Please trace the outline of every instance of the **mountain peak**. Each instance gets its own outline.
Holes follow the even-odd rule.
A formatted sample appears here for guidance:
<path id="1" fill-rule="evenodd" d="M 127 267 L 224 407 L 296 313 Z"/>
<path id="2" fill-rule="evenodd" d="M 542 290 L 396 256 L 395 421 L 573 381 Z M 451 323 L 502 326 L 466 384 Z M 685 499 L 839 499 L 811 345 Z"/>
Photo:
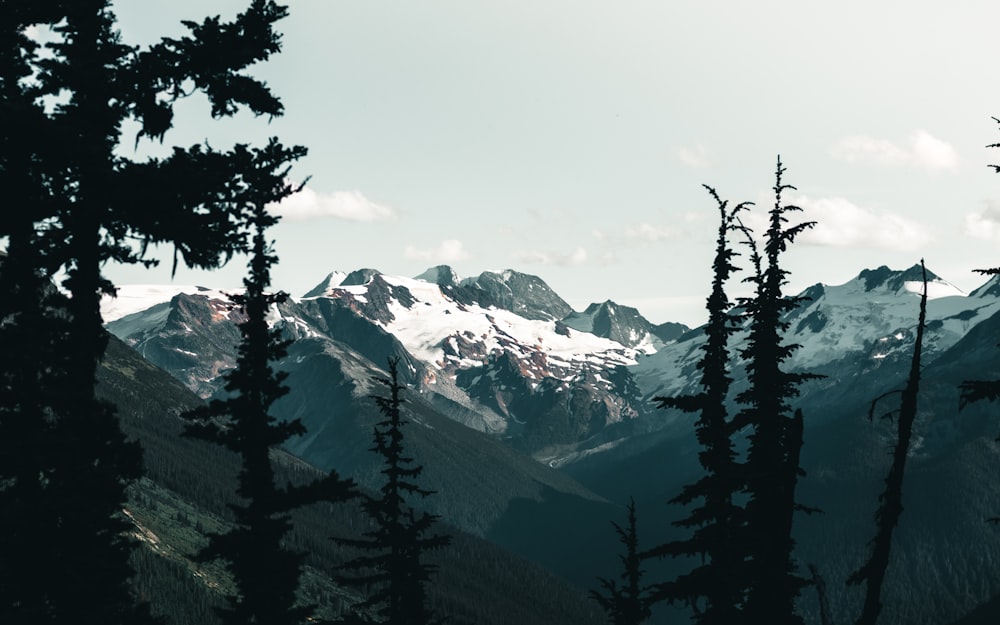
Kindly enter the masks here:
<path id="1" fill-rule="evenodd" d="M 456 285 L 460 282 L 460 278 L 456 272 L 448 265 L 437 265 L 439 266 L 431 267 L 414 278 L 418 280 L 422 280 L 442 286 L 452 286 Z"/>
<path id="2" fill-rule="evenodd" d="M 579 331 L 587 332 L 616 341 L 628 347 L 639 347 L 645 344 L 650 346 L 652 335 L 658 338 L 664 343 L 669 343 L 689 328 L 680 324 L 666 324 L 662 327 L 655 326 L 642 316 L 637 309 L 619 304 L 609 299 L 600 303 L 592 303 L 581 313 L 573 312 L 562 320 L 563 324 Z"/>
<path id="3" fill-rule="evenodd" d="M 871 291 L 881 287 L 885 290 L 892 291 L 898 291 L 903 288 L 907 282 L 920 282 L 923 278 L 921 264 L 915 264 L 904 271 L 894 270 L 885 265 L 879 267 L 875 269 L 865 269 L 859 274 L 857 279 L 864 282 L 866 291 Z M 938 276 L 928 269 L 927 274 L 928 281 L 941 280 Z"/>
<path id="4" fill-rule="evenodd" d="M 353 271 L 344 278 L 340 284 L 340 286 L 361 286 L 366 284 L 372 280 L 375 276 L 381 275 L 381 272 L 375 269 L 368 268 L 364 268 Z"/>
<path id="5" fill-rule="evenodd" d="M 870 292 L 877 289 L 888 293 L 907 293 L 920 294 L 923 290 L 922 282 L 923 278 L 922 268 L 920 264 L 915 264 L 904 270 L 894 270 L 884 265 L 874 269 L 867 269 L 862 271 L 855 280 L 863 285 L 866 292 Z M 928 298 L 933 299 L 950 296 L 965 296 L 963 291 L 940 277 L 931 270 L 927 268 L 928 292 Z"/>
<path id="6" fill-rule="evenodd" d="M 500 271 L 484 271 L 478 277 L 462 279 L 459 285 L 469 299 L 485 307 L 492 305 L 498 308 L 508 310 L 530 319 L 551 321 L 561 319 L 573 312 L 572 307 L 560 297 L 538 276 L 507 269 Z"/>
<path id="7" fill-rule="evenodd" d="M 302 296 L 304 298 L 319 297 L 325 295 L 331 289 L 341 285 L 343 281 L 347 276 L 346 272 L 338 271 L 334 271 L 330 273 L 319 283 Z"/>

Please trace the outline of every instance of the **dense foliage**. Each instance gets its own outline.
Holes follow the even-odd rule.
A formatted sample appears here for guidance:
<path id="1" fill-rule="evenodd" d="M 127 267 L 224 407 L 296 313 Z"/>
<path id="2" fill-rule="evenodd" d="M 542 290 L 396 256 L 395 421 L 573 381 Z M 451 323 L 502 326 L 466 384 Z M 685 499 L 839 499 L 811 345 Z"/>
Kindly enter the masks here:
<path id="1" fill-rule="evenodd" d="M 240 72 L 279 49 L 272 25 L 285 14 L 284 8 L 270 1 L 256 0 L 231 23 L 221 24 L 217 18 L 190 24 L 191 37 L 164 41 L 142 52 L 122 44 L 108 0 L 36 0 L 3 2 L 0 76 L 3 110 L 0 180 L 17 209 L 6 213 L 0 231 L 14 260 L 5 264 L 0 282 L 11 295 L 2 311 L 4 353 L 19 355 L 4 362 L 0 428 L 17 450 L 0 456 L 3 508 L 0 548 L 8 582 L 0 592 L 0 611 L 5 621 L 134 623 L 149 622 L 148 609 L 132 597 L 129 587 L 130 524 L 121 514 L 128 484 L 141 474 L 141 449 L 123 436 L 112 406 L 94 397 L 96 369 L 107 345 L 99 308 L 101 297 L 115 291 L 101 273 L 105 262 L 141 263 L 148 244 L 170 243 L 190 266 L 213 267 L 241 246 L 227 187 L 242 174 L 229 156 L 201 146 L 175 150 L 171 158 L 135 162 L 118 153 L 123 121 L 135 119 L 143 136 L 162 139 L 171 126 L 173 102 L 192 91 L 206 92 L 218 117 L 245 107 L 257 114 L 277 115 L 282 109 L 263 84 Z M 60 271 L 67 297 L 56 314 L 46 289 Z M 53 40 L 43 45 L 33 33 L 51 34 Z M 135 197 L 149 198 L 142 210 L 136 210 Z"/>
<path id="2" fill-rule="evenodd" d="M 274 370 L 272 364 L 287 355 L 288 342 L 281 338 L 281 329 L 268 327 L 270 309 L 287 298 L 285 292 L 269 293 L 271 267 L 277 260 L 266 239 L 266 230 L 278 220 L 266 208 L 294 191 L 287 183 L 287 163 L 305 152 L 300 148 L 286 149 L 273 140 L 265 149 L 248 151 L 238 147 L 236 154 L 246 159 L 239 187 L 232 190 L 234 201 L 240 202 L 253 232 L 248 276 L 244 280 L 245 292 L 230 297 L 245 319 L 238 325 L 242 336 L 236 368 L 225 375 L 227 399 L 218 399 L 186 415 L 194 421 L 186 434 L 222 445 L 240 456 L 242 464 L 237 491 L 245 503 L 233 505 L 235 527 L 224 533 L 214 533 L 199 556 L 204 559 L 222 559 L 227 562 L 237 588 L 223 613 L 223 622 L 233 625 L 251 623 L 275 625 L 302 622 L 311 617 L 312 607 L 295 604 L 305 554 L 289 549 L 281 543 L 291 528 L 290 509 L 320 500 L 339 502 L 353 496 L 353 484 L 334 473 L 305 485 L 277 485 L 269 453 L 306 429 L 299 420 L 279 421 L 270 414 L 273 403 L 289 391 L 283 381 L 288 374 Z"/>

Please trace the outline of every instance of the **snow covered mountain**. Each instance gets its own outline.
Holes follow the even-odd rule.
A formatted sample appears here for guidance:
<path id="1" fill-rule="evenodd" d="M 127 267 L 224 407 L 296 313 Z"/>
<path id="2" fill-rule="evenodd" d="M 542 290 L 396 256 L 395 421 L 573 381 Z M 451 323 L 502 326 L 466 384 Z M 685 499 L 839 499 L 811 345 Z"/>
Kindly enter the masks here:
<path id="1" fill-rule="evenodd" d="M 915 337 L 921 282 L 919 264 L 901 271 L 883 267 L 860 272 L 853 280 L 841 285 L 815 284 L 798 295 L 804 299 L 800 306 L 785 316 L 790 326 L 784 337 L 784 343 L 801 345 L 787 362 L 788 370 L 820 373 L 828 376 L 827 381 L 810 383 L 803 392 L 842 382 L 846 376 L 859 376 L 879 370 L 884 378 L 889 370 L 908 363 Z M 996 279 L 967 295 L 929 270 L 927 328 L 924 345 L 924 361 L 928 362 L 953 345 L 978 323 L 1000 311 L 1000 289 L 990 287 Z M 632 371 L 645 395 L 674 395 L 693 391 L 695 382 L 695 365 L 700 358 L 704 335 L 692 332 L 640 362 Z M 732 340 L 732 350 L 735 354 L 746 341 L 746 332 L 738 332 Z M 736 384 L 739 389 L 741 375 L 737 367 Z"/>
<path id="2" fill-rule="evenodd" d="M 394 354 L 406 360 L 405 380 L 448 416 L 475 429 L 494 434 L 548 462 L 561 463 L 643 432 L 667 427 L 678 418 L 651 410 L 650 397 L 695 392 L 702 334 L 675 323 L 655 327 L 635 309 L 606 301 L 576 313 L 539 278 L 512 271 L 487 272 L 462 280 L 450 267 L 439 265 L 414 278 L 385 275 L 373 269 L 330 273 L 303 297 L 275 308 L 271 318 L 292 338 L 321 344 L 323 353 L 336 356 L 360 389 L 367 389 L 368 370 Z M 814 393 L 827 397 L 848 387 L 866 392 L 877 380 L 900 375 L 911 353 L 919 298 L 919 266 L 898 272 L 885 267 L 864 271 L 843 286 L 816 284 L 801 294 L 806 300 L 786 317 L 791 325 L 784 341 L 802 346 L 788 362 L 791 369 L 825 374 L 826 378 L 802 387 L 804 400 Z M 231 310 L 219 291 L 196 287 L 122 287 L 118 300 L 108 300 L 105 310 L 109 329 L 204 397 L 219 391 L 222 373 L 234 365 L 238 312 Z M 995 278 L 968 296 L 931 273 L 925 363 L 952 346 L 980 321 L 1000 311 L 1000 289 Z M 735 391 L 746 382 L 737 363 Z M 746 335 L 736 333 L 732 350 L 738 350 Z"/>
<path id="3" fill-rule="evenodd" d="M 331 273 L 301 298 L 274 308 L 271 320 L 299 342 L 322 344 L 321 352 L 349 365 L 359 388 L 367 388 L 367 370 L 395 354 L 407 361 L 406 380 L 451 417 L 474 428 L 506 438 L 516 446 L 533 452 L 548 447 L 588 445 L 610 425 L 631 420 L 648 407 L 639 404 L 629 368 L 643 352 L 613 339 L 631 331 L 615 321 L 598 323 L 597 333 L 572 328 L 561 320 L 574 311 L 538 277 L 512 271 L 484 272 L 475 278 L 462 280 L 447 266 L 432 268 L 417 278 L 388 276 L 372 269 Z M 220 392 L 221 374 L 235 363 L 236 316 L 218 291 L 184 287 L 166 288 L 122 287 L 118 299 L 106 303 L 107 328 L 204 397 Z M 641 330 L 646 353 L 666 343 L 652 334 L 653 326 L 632 309 L 626 319 Z"/>

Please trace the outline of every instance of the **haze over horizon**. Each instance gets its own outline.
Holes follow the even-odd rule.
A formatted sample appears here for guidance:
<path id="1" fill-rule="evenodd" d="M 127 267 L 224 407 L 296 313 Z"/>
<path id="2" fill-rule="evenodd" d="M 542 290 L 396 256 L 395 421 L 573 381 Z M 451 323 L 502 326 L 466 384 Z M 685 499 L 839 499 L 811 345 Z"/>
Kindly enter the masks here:
<path id="1" fill-rule="evenodd" d="M 718 210 L 701 183 L 713 185 L 725 200 L 757 202 L 757 223 L 770 205 L 775 159 L 779 153 L 797 190 L 788 196 L 819 224 L 787 254 L 791 294 L 817 282 L 840 284 L 879 264 L 902 270 L 925 258 L 929 268 L 968 293 L 985 280 L 970 270 L 1000 264 L 1000 179 L 986 164 L 1000 161 L 1000 151 L 984 147 L 1000 140 L 1000 87 L 984 73 L 982 59 L 991 58 L 999 6 L 982 1 L 947 7 L 920 1 L 899 8 L 851 1 L 817 9 L 785 0 L 721 7 L 703 3 L 572 3 L 565 0 L 467 4 L 439 1 L 386 8 L 359 1 L 292 0 L 281 54 L 255 70 L 285 103 L 286 115 L 270 122 L 247 115 L 214 122 L 198 97 L 185 102 L 163 144 L 140 142 L 139 156 L 207 140 L 217 147 L 275 136 L 311 149 L 292 174 L 309 185 L 280 209 L 285 218 L 272 232 L 280 260 L 274 286 L 299 297 L 331 271 L 372 267 L 394 275 L 414 276 L 435 264 L 448 263 L 463 277 L 505 267 L 540 276 L 576 309 L 607 298 L 636 308 L 653 322 L 678 321 L 694 326 L 703 319 Z M 125 42 L 137 45 L 185 32 L 179 20 L 236 11 L 240 3 L 180 1 L 115 4 Z M 239 285 L 245 266 L 238 258 L 214 275 L 179 269 L 176 284 Z M 170 282 L 170 262 L 154 270 L 108 266 L 108 276 L 117 284 Z M 122 152 L 132 154 L 132 129 L 124 128 Z"/>

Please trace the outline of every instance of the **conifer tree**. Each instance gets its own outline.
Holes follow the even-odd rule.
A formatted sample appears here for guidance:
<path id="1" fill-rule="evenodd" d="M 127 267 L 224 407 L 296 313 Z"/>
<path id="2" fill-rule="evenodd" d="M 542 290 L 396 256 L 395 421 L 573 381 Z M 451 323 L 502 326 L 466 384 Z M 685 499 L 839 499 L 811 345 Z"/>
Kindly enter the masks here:
<path id="1" fill-rule="evenodd" d="M 424 561 L 427 552 L 442 548 L 451 542 L 448 535 L 430 533 L 438 517 L 425 512 L 419 512 L 407 503 L 407 498 L 416 495 L 425 498 L 434 492 L 420 487 L 416 481 L 424 469 L 405 453 L 403 428 L 408 422 L 403 418 L 401 408 L 405 401 L 401 396 L 403 386 L 398 379 L 399 358 L 390 358 L 388 362 L 388 377 L 374 377 L 375 381 L 388 389 L 388 396 L 372 395 L 384 419 L 375 425 L 373 433 L 374 446 L 370 450 L 382 457 L 384 483 L 375 497 L 366 496 L 362 504 L 375 526 L 361 539 L 334 538 L 338 543 L 358 549 L 366 553 L 346 562 L 341 568 L 358 573 L 340 577 L 341 582 L 350 585 L 376 588 L 359 607 L 376 608 L 382 622 L 394 625 L 426 625 L 435 621 L 427 600 L 426 585 L 437 567 Z"/>
<path id="2" fill-rule="evenodd" d="M 744 471 L 747 495 L 746 521 L 749 556 L 746 578 L 750 582 L 744 612 L 747 623 L 776 625 L 799 625 L 803 622 L 794 610 L 796 599 L 807 582 L 797 575 L 792 555 L 794 544 L 791 534 L 794 514 L 800 508 L 795 499 L 795 487 L 800 474 L 799 457 L 802 442 L 803 416 L 798 409 L 790 416 L 790 400 L 797 396 L 799 383 L 817 376 L 783 371 L 783 364 L 798 346 L 782 344 L 782 335 L 789 325 L 782 316 L 800 305 L 800 298 L 784 296 L 782 290 L 789 272 L 780 266 L 781 256 L 798 235 L 813 226 L 814 221 L 787 226 L 789 212 L 801 211 L 799 207 L 783 204 L 782 193 L 795 188 L 782 182 L 784 169 L 779 156 L 776 169 L 775 202 L 769 213 L 769 224 L 764 236 L 764 255 L 751 247 L 755 273 L 747 280 L 754 286 L 755 294 L 741 302 L 749 322 L 748 342 L 740 354 L 746 360 L 749 385 L 736 399 L 743 407 L 733 420 L 736 428 L 752 427 Z"/>
<path id="3" fill-rule="evenodd" d="M 743 532 L 743 510 L 733 501 L 743 483 L 732 440 L 732 429 L 726 405 L 730 382 L 728 340 L 737 327 L 725 289 L 725 284 L 737 268 L 732 262 L 736 254 L 729 243 L 729 234 L 739 225 L 739 214 L 750 205 L 744 202 L 730 209 L 713 188 L 706 186 L 717 205 L 720 216 L 713 270 L 712 290 L 707 300 L 709 320 L 705 330 L 706 342 L 702 347 L 703 355 L 697 366 L 701 374 L 701 392 L 692 396 L 654 398 L 662 408 L 675 408 L 700 414 L 694 428 L 702 448 L 698 458 L 706 474 L 684 488 L 670 503 L 686 505 L 701 499 L 701 505 L 683 519 L 675 522 L 675 526 L 694 530 L 690 538 L 661 545 L 647 552 L 646 556 L 699 556 L 702 564 L 671 582 L 657 585 L 656 598 L 684 602 L 695 609 L 695 623 L 704 624 L 739 624 L 748 581 L 741 573 L 746 555 Z"/>
<path id="4" fill-rule="evenodd" d="M 638 625 L 648 620 L 651 615 L 652 598 L 648 588 L 642 586 L 641 582 L 644 571 L 641 567 L 643 557 L 638 548 L 638 536 L 635 500 L 631 498 L 627 508 L 628 514 L 627 528 L 622 528 L 617 522 L 611 522 L 626 552 L 619 556 L 622 566 L 620 577 L 623 582 L 621 587 L 615 579 L 597 578 L 603 590 L 590 590 L 590 596 L 598 602 L 605 611 L 612 625 Z"/>
<path id="5" fill-rule="evenodd" d="M 245 292 L 231 296 L 232 302 L 246 317 L 238 326 L 242 337 L 236 368 L 225 375 L 228 399 L 216 400 L 186 416 L 195 421 L 186 428 L 187 435 L 220 444 L 239 455 L 242 462 L 237 492 L 245 503 L 231 505 L 236 527 L 227 533 L 210 535 L 209 544 L 198 554 L 201 559 L 222 559 L 229 565 L 238 593 L 228 597 L 229 606 L 220 612 L 226 625 L 286 625 L 305 622 L 311 612 L 311 606 L 294 605 L 304 554 L 284 548 L 281 541 L 291 528 L 289 512 L 296 507 L 319 500 L 342 501 L 353 495 L 353 482 L 343 480 L 334 472 L 322 480 L 305 486 L 277 486 L 269 452 L 292 437 L 306 433 L 300 419 L 280 422 L 270 415 L 272 404 L 290 390 L 284 383 L 288 373 L 275 371 L 271 364 L 286 356 L 289 342 L 281 339 L 281 328 L 268 328 L 269 311 L 287 299 L 285 292 L 269 293 L 271 267 L 278 260 L 266 238 L 266 229 L 278 221 L 266 208 L 294 191 L 286 182 L 287 163 L 305 154 L 304 148 L 284 148 L 274 139 L 265 149 L 249 150 L 237 145 L 236 154 L 241 159 L 242 180 L 232 192 L 246 211 L 252 237 L 248 276 L 244 280 Z"/>
<path id="6" fill-rule="evenodd" d="M 114 290 L 101 272 L 106 261 L 143 262 L 146 245 L 167 242 L 189 265 L 213 267 L 241 246 L 226 188 L 241 176 L 230 156 L 199 146 L 175 150 L 171 158 L 134 162 L 118 153 L 122 121 L 131 117 L 140 123 L 140 136 L 162 139 L 172 125 L 172 106 L 177 99 L 199 90 L 209 95 L 215 116 L 230 115 L 240 108 L 267 115 L 281 114 L 281 106 L 262 83 L 241 73 L 248 65 L 265 59 L 280 48 L 272 23 L 284 16 L 285 8 L 268 0 L 256 0 L 230 24 L 216 18 L 188 24 L 192 36 L 165 40 L 142 53 L 121 43 L 108 0 L 14 0 L 2 3 L 0 57 L 4 141 L 0 146 L 0 173 L 7 195 L 18 202 L 17 216 L 0 226 L 0 235 L 7 236 L 12 259 L 0 280 L 17 296 L 6 303 L 2 317 L 14 346 L 38 339 L 41 346 L 58 340 L 59 353 L 40 347 L 35 358 L 4 359 L 2 378 L 5 388 L 0 428 L 19 437 L 2 443 L 18 451 L 0 456 L 4 493 L 19 498 L 20 512 L 0 515 L 5 526 L 33 519 L 27 534 L 14 534 L 0 544 L 7 568 L 25 576 L 0 592 L 6 622 L 141 623 L 149 620 L 147 608 L 137 605 L 129 590 L 130 524 L 122 517 L 126 484 L 140 475 L 141 457 L 138 445 L 125 440 L 111 406 L 95 399 L 96 370 L 106 344 L 99 308 L 100 298 Z M 58 269 L 66 276 L 63 285 L 70 295 L 61 314 L 47 316 L 48 304 L 28 301 Z M 30 535 L 32 528 L 48 532 L 38 551 L 29 554 L 7 546 Z M 43 55 L 27 28 L 51 29 L 54 38 Z M 44 565 L 45 580 L 29 577 Z M 35 498 L 21 496 L 28 487 L 35 488 Z"/>
<path id="7" fill-rule="evenodd" d="M 900 408 L 895 413 L 897 417 L 897 438 L 889 471 L 885 480 L 885 489 L 879 498 L 880 505 L 875 514 L 876 534 L 870 544 L 872 553 L 866 563 L 849 577 L 848 585 L 866 584 L 866 593 L 862 613 L 856 621 L 856 625 L 875 625 L 882 610 L 881 591 L 888 567 L 893 532 L 903 512 L 902 489 L 905 468 L 918 406 L 918 395 L 921 371 L 922 344 L 926 323 L 927 289 L 927 275 L 923 259 L 921 259 L 923 289 L 920 300 L 918 321 L 913 355 L 906 385 L 901 394 Z M 873 401 L 868 418 L 873 419 L 876 405 L 879 400 L 894 393 L 888 393 Z"/>

